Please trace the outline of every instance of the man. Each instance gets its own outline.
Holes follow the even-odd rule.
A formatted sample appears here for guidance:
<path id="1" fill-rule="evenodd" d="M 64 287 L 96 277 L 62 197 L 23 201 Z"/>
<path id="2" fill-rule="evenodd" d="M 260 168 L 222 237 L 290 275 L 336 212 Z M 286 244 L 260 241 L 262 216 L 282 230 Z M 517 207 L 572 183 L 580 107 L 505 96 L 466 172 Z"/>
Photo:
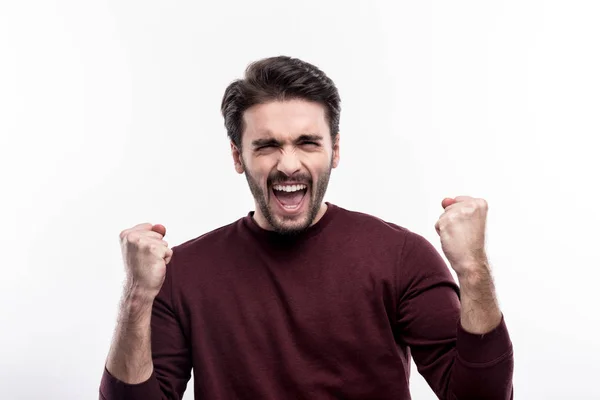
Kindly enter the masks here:
<path id="1" fill-rule="evenodd" d="M 257 209 L 235 222 L 170 249 L 163 238 L 167 230 L 161 225 L 141 224 L 120 233 L 127 278 L 118 323 L 100 386 L 100 399 L 180 399 L 194 369 L 195 399 L 409 399 L 409 368 L 411 357 L 439 399 L 512 399 L 512 345 L 495 294 L 484 246 L 487 206 L 485 200 L 463 196 L 441 201 L 444 211 L 436 225 L 444 253 L 458 276 L 461 294 L 442 257 L 426 239 L 406 228 L 323 201 L 332 168 L 338 165 L 340 154 L 339 134 L 340 100 L 335 84 L 315 66 L 291 57 L 273 57 L 250 64 L 243 80 L 234 81 L 225 91 L 222 108 L 236 172 L 245 174 Z"/>

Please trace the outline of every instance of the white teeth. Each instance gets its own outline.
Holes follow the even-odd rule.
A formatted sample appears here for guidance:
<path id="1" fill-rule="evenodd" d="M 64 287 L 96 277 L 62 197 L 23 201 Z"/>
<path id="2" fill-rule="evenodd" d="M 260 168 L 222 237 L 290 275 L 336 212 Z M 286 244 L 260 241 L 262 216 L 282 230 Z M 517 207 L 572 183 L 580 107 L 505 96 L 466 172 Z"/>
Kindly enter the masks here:
<path id="1" fill-rule="evenodd" d="M 306 189 L 307 186 L 303 184 L 298 184 L 300 185 L 277 185 L 273 186 L 274 191 L 275 190 L 289 192 L 293 192 Z"/>

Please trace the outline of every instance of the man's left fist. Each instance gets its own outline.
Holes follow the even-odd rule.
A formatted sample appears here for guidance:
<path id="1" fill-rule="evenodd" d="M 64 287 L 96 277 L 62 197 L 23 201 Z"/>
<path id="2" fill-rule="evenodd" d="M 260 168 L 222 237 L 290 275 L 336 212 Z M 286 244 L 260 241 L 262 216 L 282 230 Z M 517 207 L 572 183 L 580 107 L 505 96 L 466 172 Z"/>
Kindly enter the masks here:
<path id="1" fill-rule="evenodd" d="M 485 250 L 485 234 L 488 205 L 486 200 L 467 196 L 460 196 L 455 198 L 445 198 L 442 202 L 444 212 L 440 217 L 435 226 L 437 232 L 440 237 L 442 248 L 448 260 L 458 276 L 464 275 L 470 272 L 475 272 L 484 266 L 487 261 Z"/>

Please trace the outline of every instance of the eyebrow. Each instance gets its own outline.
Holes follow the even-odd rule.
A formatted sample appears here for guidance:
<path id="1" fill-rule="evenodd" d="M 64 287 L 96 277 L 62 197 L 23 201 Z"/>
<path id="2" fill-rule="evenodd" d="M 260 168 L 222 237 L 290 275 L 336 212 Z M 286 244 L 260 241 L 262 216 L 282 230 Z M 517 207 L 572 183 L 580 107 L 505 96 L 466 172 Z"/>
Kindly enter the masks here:
<path id="1" fill-rule="evenodd" d="M 260 139 L 252 140 L 252 146 L 256 148 L 256 147 L 260 147 L 268 145 L 278 145 L 278 146 L 282 144 L 282 142 L 277 140 L 273 138 L 264 138 Z M 316 134 L 303 134 L 298 137 L 295 142 L 312 141 L 319 142 L 323 140 L 323 136 Z"/>

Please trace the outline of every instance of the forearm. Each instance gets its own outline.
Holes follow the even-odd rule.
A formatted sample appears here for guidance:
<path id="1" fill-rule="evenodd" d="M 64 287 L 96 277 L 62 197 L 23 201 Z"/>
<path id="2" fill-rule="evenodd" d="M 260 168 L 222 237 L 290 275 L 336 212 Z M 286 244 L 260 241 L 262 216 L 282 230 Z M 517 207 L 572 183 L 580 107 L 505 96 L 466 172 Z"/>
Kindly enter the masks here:
<path id="1" fill-rule="evenodd" d="M 494 284 L 488 262 L 484 260 L 478 264 L 461 270 L 469 272 L 458 275 L 460 290 L 460 326 L 457 337 L 457 352 L 459 359 L 454 365 L 451 390 L 447 398 L 458 399 L 482 398 L 489 399 L 513 399 L 512 381 L 513 367 L 514 362 L 510 340 L 497 300 Z"/>
<path id="2" fill-rule="evenodd" d="M 468 271 L 463 274 L 458 276 L 460 289 L 460 295 L 461 307 L 460 318 L 462 327 L 468 332 L 478 334 L 483 334 L 491 331 L 501 323 L 502 315 L 497 301 L 493 279 L 488 262 L 485 260 L 476 265 L 468 268 L 462 268 L 459 270 Z"/>
<path id="3" fill-rule="evenodd" d="M 152 298 L 139 293 L 134 289 L 129 289 L 124 293 L 121 303 L 118 321 L 105 367 L 115 378 L 126 383 L 135 384 L 143 382 L 149 379 L 153 370 L 151 347 L 151 328 Z"/>
<path id="4" fill-rule="evenodd" d="M 435 248 L 424 237 L 412 236 L 416 242 L 403 260 L 409 275 L 417 277 L 411 279 L 412 284 L 403 293 L 398 309 L 398 323 L 402 341 L 410 346 L 414 361 L 422 374 L 440 399 L 457 400 L 472 399 L 505 400 L 511 399 L 513 362 L 512 346 L 507 328 L 499 311 L 487 258 L 482 254 L 477 260 L 478 266 L 470 260 L 470 265 L 456 265 L 449 260 L 458 277 L 460 299 L 457 295 L 457 285 L 446 263 Z M 467 276 L 466 272 L 479 272 Z"/>

